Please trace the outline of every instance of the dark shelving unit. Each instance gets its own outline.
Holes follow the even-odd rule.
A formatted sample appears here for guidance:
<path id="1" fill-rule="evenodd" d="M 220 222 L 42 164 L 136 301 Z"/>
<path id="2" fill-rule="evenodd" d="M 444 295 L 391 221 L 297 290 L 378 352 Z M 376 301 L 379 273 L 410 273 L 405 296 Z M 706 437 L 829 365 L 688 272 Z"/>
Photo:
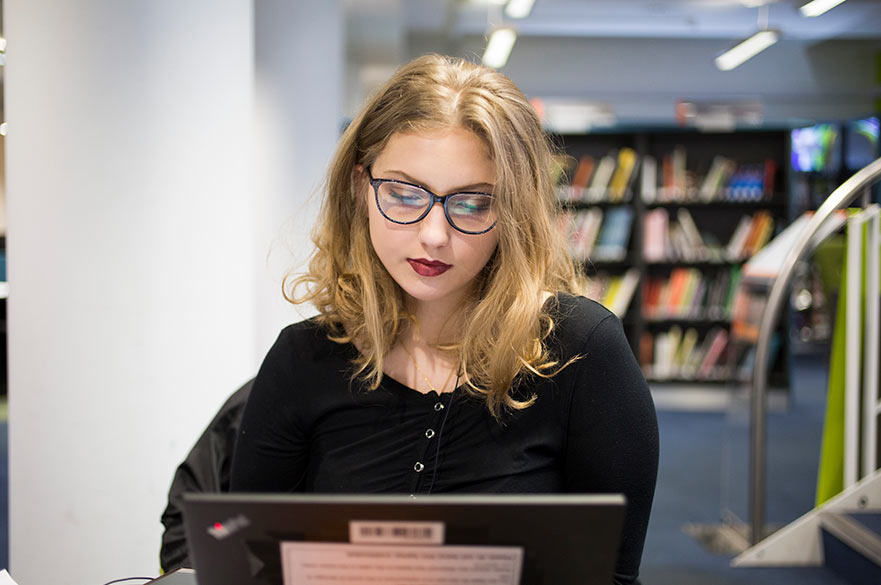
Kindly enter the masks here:
<path id="1" fill-rule="evenodd" d="M 565 209 L 573 213 L 598 208 L 604 212 L 614 206 L 627 205 L 633 209 L 626 259 L 611 261 L 597 261 L 588 256 L 584 261 L 588 275 L 615 275 L 634 268 L 639 272 L 638 284 L 625 314 L 620 316 L 632 348 L 650 381 L 684 385 L 725 385 L 739 381 L 738 366 L 732 362 L 736 353 L 742 356 L 742 348 L 736 348 L 731 331 L 730 303 L 734 285 L 725 294 L 728 304 L 724 314 L 709 314 L 705 311 L 686 315 L 648 315 L 645 295 L 650 282 L 670 277 L 677 269 L 692 269 L 691 277 L 702 276 L 706 283 L 723 271 L 729 271 L 729 279 L 748 257 L 724 257 L 689 259 L 679 257 L 645 258 L 645 217 L 654 210 L 664 210 L 673 222 L 681 208 L 687 211 L 701 236 L 709 240 L 716 250 L 724 251 L 738 227 L 742 217 L 766 212 L 773 220 L 772 237 L 790 222 L 788 188 L 789 130 L 747 130 L 732 132 L 708 133 L 682 128 L 652 129 L 555 136 L 555 140 L 570 162 L 562 180 L 561 198 Z M 677 327 L 682 335 L 690 328 L 698 334 L 697 347 L 706 342 L 706 336 L 722 328 L 727 336 L 725 348 L 712 371 L 702 375 L 673 371 L 659 378 L 646 360 L 646 336 L 652 336 L 652 356 L 656 355 L 657 336 Z M 638 161 L 624 197 L 616 201 L 598 198 L 595 188 L 590 194 L 590 201 L 580 201 L 569 187 L 581 158 L 587 155 L 595 160 L 594 173 L 604 155 L 612 155 L 626 148 L 635 151 Z M 765 181 L 774 182 L 769 190 L 763 182 L 761 197 L 756 198 L 701 200 L 697 194 L 703 181 L 713 168 L 716 157 L 730 158 L 739 169 L 763 166 Z M 666 199 L 642 192 L 645 157 L 655 160 L 656 188 L 662 190 L 667 180 L 663 164 L 675 151 L 684 156 L 683 192 Z M 788 381 L 786 335 L 781 335 L 781 350 L 771 369 L 771 382 L 785 388 Z"/>

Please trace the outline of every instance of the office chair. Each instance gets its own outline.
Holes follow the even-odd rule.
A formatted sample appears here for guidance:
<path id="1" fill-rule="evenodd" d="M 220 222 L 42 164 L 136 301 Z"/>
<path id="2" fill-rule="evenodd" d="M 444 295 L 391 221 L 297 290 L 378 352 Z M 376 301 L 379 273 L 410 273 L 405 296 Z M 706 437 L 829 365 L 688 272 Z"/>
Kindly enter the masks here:
<path id="1" fill-rule="evenodd" d="M 181 507 L 182 495 L 186 492 L 224 492 L 229 490 L 230 470 L 234 447 L 244 408 L 253 385 L 253 378 L 232 394 L 222 406 L 175 472 L 169 491 L 167 506 L 161 517 L 164 528 L 160 552 L 160 565 L 163 572 L 168 572 L 177 568 L 191 566 L 184 527 Z"/>

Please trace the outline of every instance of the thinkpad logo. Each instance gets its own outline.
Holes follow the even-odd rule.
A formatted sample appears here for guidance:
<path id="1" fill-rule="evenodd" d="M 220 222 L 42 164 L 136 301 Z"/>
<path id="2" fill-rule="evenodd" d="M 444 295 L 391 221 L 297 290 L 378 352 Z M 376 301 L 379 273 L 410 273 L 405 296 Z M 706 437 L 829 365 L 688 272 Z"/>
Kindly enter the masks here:
<path id="1" fill-rule="evenodd" d="M 217 540 L 222 540 L 232 535 L 242 529 L 247 527 L 251 524 L 248 518 L 241 514 L 237 516 L 230 518 L 223 522 L 216 522 L 211 526 L 207 528 L 207 532 Z"/>

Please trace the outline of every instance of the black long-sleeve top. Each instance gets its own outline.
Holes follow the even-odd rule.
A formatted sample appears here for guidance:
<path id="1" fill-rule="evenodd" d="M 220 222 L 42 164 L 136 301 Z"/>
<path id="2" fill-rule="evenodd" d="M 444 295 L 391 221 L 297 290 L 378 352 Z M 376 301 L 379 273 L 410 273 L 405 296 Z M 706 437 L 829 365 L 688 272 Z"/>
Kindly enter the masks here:
<path id="1" fill-rule="evenodd" d="M 581 357 L 550 379 L 534 377 L 517 384 L 514 395 L 519 398 L 538 397 L 533 405 L 523 410 L 504 413 L 501 423 L 491 416 L 482 400 L 467 396 L 462 388 L 443 394 L 418 392 L 385 375 L 378 390 L 369 390 L 351 376 L 355 346 L 329 341 L 326 330 L 312 319 L 284 328 L 259 371 L 243 417 L 231 471 L 231 490 L 253 492 L 390 493 L 624 493 L 628 506 L 614 583 L 636 583 L 656 481 L 658 457 L 658 429 L 650 392 L 617 318 L 598 302 L 562 293 L 551 299 L 556 326 L 546 342 L 561 364 L 575 356 Z"/>

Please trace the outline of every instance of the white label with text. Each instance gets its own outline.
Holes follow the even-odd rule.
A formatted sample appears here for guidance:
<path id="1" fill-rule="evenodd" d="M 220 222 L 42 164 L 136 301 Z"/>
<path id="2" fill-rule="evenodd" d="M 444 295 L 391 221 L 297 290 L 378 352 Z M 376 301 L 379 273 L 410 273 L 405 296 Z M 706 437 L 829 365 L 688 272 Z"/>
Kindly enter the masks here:
<path id="1" fill-rule="evenodd" d="M 445 536 L 445 526 L 443 522 L 395 521 L 349 521 L 349 539 L 352 544 L 412 544 L 416 545 L 443 544 Z"/>

